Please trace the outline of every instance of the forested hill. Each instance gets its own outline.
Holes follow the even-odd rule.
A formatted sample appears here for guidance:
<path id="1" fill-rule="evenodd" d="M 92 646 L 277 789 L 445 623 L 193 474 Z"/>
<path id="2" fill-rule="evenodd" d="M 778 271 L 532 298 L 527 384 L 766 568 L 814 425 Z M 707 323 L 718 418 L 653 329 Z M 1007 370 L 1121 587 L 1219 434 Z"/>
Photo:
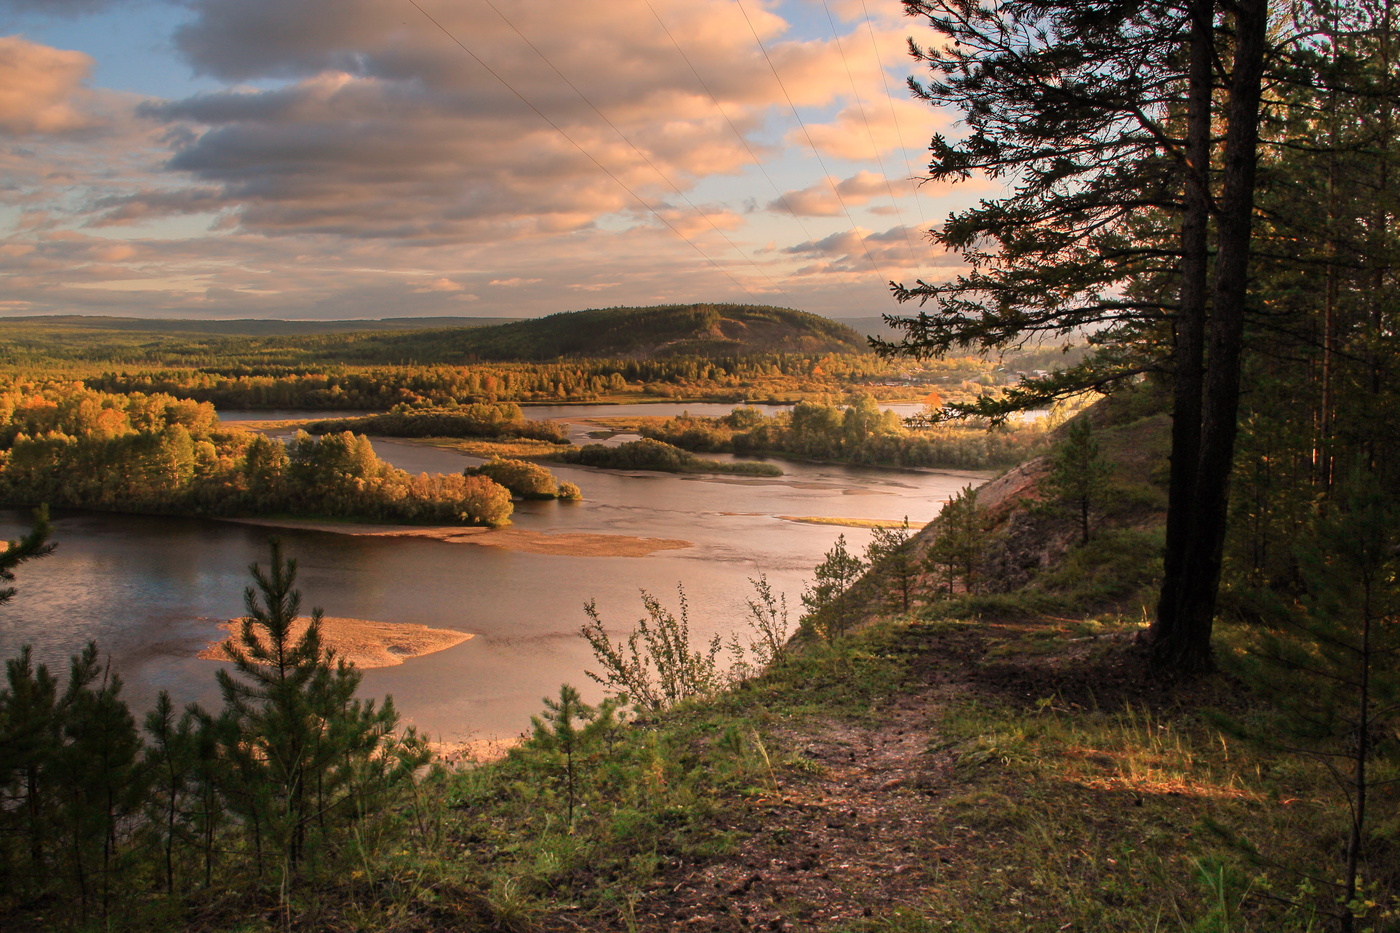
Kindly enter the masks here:
<path id="1" fill-rule="evenodd" d="M 866 351 L 866 343 L 859 333 L 844 325 L 810 313 L 767 306 L 715 304 L 601 309 L 563 313 L 452 334 L 453 344 L 466 356 L 487 360 L 542 360 L 560 357 L 652 358 L 676 356 L 722 356 L 783 351 L 809 353 Z"/>
<path id="2" fill-rule="evenodd" d="M 824 317 L 794 310 L 752 305 L 698 304 L 694 305 L 601 309 L 559 313 L 543 318 L 518 320 L 451 318 L 422 318 L 376 321 L 190 321 L 71 316 L 9 319 L 0 335 L 0 364 L 40 364 L 54 361 L 192 366 L 237 364 L 297 366 L 332 364 L 387 365 L 453 365 L 476 361 L 529 362 L 568 358 L 652 359 L 685 356 L 721 357 L 786 352 L 810 355 L 867 351 L 866 341 L 857 331 Z"/>

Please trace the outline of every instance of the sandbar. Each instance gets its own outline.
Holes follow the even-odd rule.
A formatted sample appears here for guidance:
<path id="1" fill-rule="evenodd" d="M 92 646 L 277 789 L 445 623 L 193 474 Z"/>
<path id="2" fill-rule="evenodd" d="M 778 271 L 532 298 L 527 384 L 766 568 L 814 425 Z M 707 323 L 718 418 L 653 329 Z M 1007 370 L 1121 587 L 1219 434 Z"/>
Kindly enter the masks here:
<path id="1" fill-rule="evenodd" d="M 424 538 L 452 543 L 494 547 L 518 552 L 564 556 L 601 557 L 642 557 L 660 551 L 693 547 L 693 543 L 685 540 L 583 532 L 554 534 L 513 528 L 489 528 L 450 526 L 414 526 L 285 519 L 227 519 L 246 524 L 320 531 L 356 536 Z"/>
<path id="2" fill-rule="evenodd" d="M 471 633 L 431 628 L 421 624 L 405 623 L 390 623 L 358 619 L 326 616 L 322 618 L 321 637 L 323 646 L 361 669 L 386 667 L 400 665 L 406 660 L 438 652 L 457 645 L 473 637 Z M 229 620 L 218 624 L 230 638 L 214 642 L 198 653 L 199 658 L 211 660 L 228 660 L 222 646 L 229 640 L 237 638 L 241 630 L 241 620 Z M 299 639 L 306 629 L 309 618 L 301 615 L 293 626 L 293 636 Z"/>

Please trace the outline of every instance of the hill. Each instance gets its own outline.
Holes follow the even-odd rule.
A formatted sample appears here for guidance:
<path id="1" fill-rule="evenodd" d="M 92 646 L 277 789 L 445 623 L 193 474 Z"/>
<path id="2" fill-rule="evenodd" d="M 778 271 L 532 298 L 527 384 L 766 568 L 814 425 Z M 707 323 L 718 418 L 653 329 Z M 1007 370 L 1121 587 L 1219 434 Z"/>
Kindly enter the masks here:
<path id="1" fill-rule="evenodd" d="M 618 308 L 565 312 L 538 319 L 411 318 L 376 321 L 166 320 L 107 317 L 57 316 L 9 319 L 0 338 L 0 363 L 39 364 L 51 361 L 181 366 L 219 365 L 298 366 L 334 364 L 383 365 L 454 365 L 472 361 L 531 362 L 563 358 L 652 359 L 699 356 L 715 358 L 781 352 L 809 354 L 867 352 L 860 334 L 828 319 L 799 311 L 761 306 L 703 305 Z"/>
<path id="2" fill-rule="evenodd" d="M 207 320 L 183 319 L 154 319 L 80 315 L 42 315 L 10 319 L 6 326 L 37 334 L 51 334 L 60 338 L 63 334 L 114 332 L 155 335 L 180 334 L 236 337 L 301 336 L 348 333 L 437 329 L 448 327 L 483 327 L 512 322 L 515 318 L 414 317 L 375 319 L 307 320 L 252 319 Z"/>
<path id="3" fill-rule="evenodd" d="M 866 343 L 858 332 L 829 319 L 796 310 L 754 305 L 700 304 L 693 305 L 602 309 L 568 312 L 454 334 L 454 346 L 464 353 L 485 360 L 542 360 L 560 357 L 633 358 L 647 359 L 681 356 L 725 356 L 772 352 L 822 353 L 827 352 L 866 352 Z"/>

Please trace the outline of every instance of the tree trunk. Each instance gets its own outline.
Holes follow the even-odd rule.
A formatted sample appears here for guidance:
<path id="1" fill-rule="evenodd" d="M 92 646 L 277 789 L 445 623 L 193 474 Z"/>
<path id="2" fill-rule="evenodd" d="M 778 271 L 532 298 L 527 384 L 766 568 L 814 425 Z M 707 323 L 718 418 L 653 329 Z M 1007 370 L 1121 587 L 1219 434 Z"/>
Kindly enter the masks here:
<path id="1" fill-rule="evenodd" d="M 1176 640 L 1179 628 L 1177 596 L 1191 539 L 1189 520 L 1195 496 L 1204 374 L 1204 338 L 1207 314 L 1209 217 L 1211 208 L 1210 179 L 1213 32 L 1215 0 L 1195 0 L 1190 6 L 1192 20 L 1189 36 L 1183 215 L 1181 231 L 1180 295 L 1175 327 L 1172 434 L 1163 582 L 1155 619 L 1147 635 L 1155 656 L 1166 662 L 1161 652 Z"/>
<path id="2" fill-rule="evenodd" d="M 1163 593 L 1163 600 L 1173 600 L 1172 628 L 1153 641 L 1154 657 L 1165 668 L 1182 672 L 1206 669 L 1211 665 L 1211 639 L 1226 528 L 1229 478 L 1232 470 L 1236 435 L 1256 167 L 1260 101 L 1267 33 L 1268 0 L 1241 0 L 1235 6 L 1235 52 L 1228 90 L 1221 196 L 1217 208 L 1218 245 L 1208 333 L 1209 345 L 1201 412 L 1201 432 L 1185 540 L 1180 540 L 1179 575 L 1172 590 Z"/>

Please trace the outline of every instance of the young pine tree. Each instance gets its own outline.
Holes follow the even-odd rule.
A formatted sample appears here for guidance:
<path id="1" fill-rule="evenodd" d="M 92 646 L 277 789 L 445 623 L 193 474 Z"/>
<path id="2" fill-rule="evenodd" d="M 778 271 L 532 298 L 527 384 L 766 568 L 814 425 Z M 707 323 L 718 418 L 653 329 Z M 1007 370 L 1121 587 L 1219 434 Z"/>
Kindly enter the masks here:
<path id="1" fill-rule="evenodd" d="M 1066 433 L 1051 455 L 1051 467 L 1047 487 L 1053 497 L 1068 507 L 1078 516 L 1082 545 L 1090 542 L 1090 515 L 1092 506 L 1100 501 L 1107 481 L 1112 471 L 1112 465 L 1101 457 L 1098 442 L 1086 417 L 1081 416 L 1069 422 Z"/>
<path id="2" fill-rule="evenodd" d="M 103 917 L 109 917 L 113 899 L 126 890 L 119 880 L 133 853 L 125 846 L 147 790 L 146 772 L 141 765 L 141 742 L 135 719 L 120 696 L 121 680 L 100 662 L 96 645 L 92 643 L 72 659 L 68 685 L 59 706 L 63 740 L 56 757 L 55 784 L 58 798 L 65 879 L 76 887 L 84 917 L 96 898 Z"/>
<path id="3" fill-rule="evenodd" d="M 617 699 L 609 698 L 597 707 L 584 703 L 576 689 L 566 684 L 561 686 L 558 699 L 544 698 L 545 709 L 542 715 L 532 717 L 533 730 L 530 744 L 545 754 L 559 772 L 566 800 L 568 827 L 573 828 L 576 807 L 581 797 L 580 791 L 582 759 L 597 742 L 617 724 L 616 715 Z"/>
<path id="4" fill-rule="evenodd" d="M 177 718 L 168 691 L 161 690 L 155 708 L 147 714 L 143 727 L 149 740 L 145 750 L 144 758 L 152 789 L 146 800 L 149 823 L 160 844 L 166 893 L 173 894 L 175 890 L 177 845 L 190 842 L 193 819 L 190 804 L 198 791 L 195 781 L 199 760 L 199 738 L 196 727 L 197 719 L 192 711 L 187 710 Z"/>
<path id="5" fill-rule="evenodd" d="M 815 569 L 815 582 L 802 593 L 802 601 L 807 610 L 803 621 L 815 629 L 828 643 L 844 635 L 855 621 L 856 611 L 840 598 L 857 581 L 866 568 L 862 560 L 848 551 L 845 536 L 841 534 L 822 562 Z"/>
<path id="6" fill-rule="evenodd" d="M 260 851 L 264 840 L 279 859 L 284 882 L 299 873 L 313 840 L 330 846 L 351 822 L 368 812 L 367 795 L 377 795 L 412 777 L 416 762 L 422 760 L 422 743 L 412 734 L 396 738 L 397 713 L 390 701 L 381 706 L 354 698 L 362 674 L 321 644 L 321 609 L 314 609 L 304 628 L 297 622 L 302 598 L 295 588 L 296 562 L 283 557 L 279 541 L 271 543 L 271 567 L 266 575 L 255 563 L 250 569 L 256 585 L 245 590 L 246 611 L 238 640 L 226 642 L 225 650 L 234 670 L 217 673 L 225 708 L 220 720 L 220 753 L 230 767 L 225 772 L 231 794 Z"/>
<path id="7" fill-rule="evenodd" d="M 31 896 L 47 885 L 54 847 L 56 804 L 52 782 L 61 743 L 61 722 L 58 709 L 58 684 L 45 665 L 34 665 L 30 646 L 24 646 L 17 657 L 6 661 L 6 686 L 0 690 L 0 794 L 11 804 L 0 808 L 0 877 L 6 889 Z"/>
<path id="8" fill-rule="evenodd" d="M 1245 677 L 1275 714 L 1268 727 L 1249 736 L 1278 750 L 1316 760 L 1332 778 L 1343 801 L 1343 864 L 1336 869 L 1306 870 L 1312 876 L 1337 877 L 1332 906 L 1342 931 L 1357 929 L 1368 909 L 1360 891 L 1375 821 L 1371 797 L 1374 788 L 1394 782 L 1400 774 L 1400 753 L 1393 730 L 1400 711 L 1400 531 L 1400 506 L 1373 484 L 1362 484 L 1318 521 L 1313 539 L 1298 549 L 1304 592 L 1283 616 L 1284 626 L 1266 635 L 1246 660 Z"/>
<path id="9" fill-rule="evenodd" d="M 908 613 L 911 607 L 913 593 L 919 570 L 907 516 L 901 525 L 891 528 L 877 527 L 866 550 L 866 560 L 871 567 L 882 572 L 885 584 L 892 587 L 896 603 L 903 612 Z"/>
<path id="10" fill-rule="evenodd" d="M 935 521 L 936 534 L 925 556 L 925 564 L 936 580 L 941 578 L 944 582 L 938 585 L 938 589 L 950 597 L 955 591 L 960 578 L 964 592 L 970 593 L 974 590 L 976 570 L 984 541 L 983 512 L 978 503 L 976 490 L 970 484 L 946 503 Z"/>

